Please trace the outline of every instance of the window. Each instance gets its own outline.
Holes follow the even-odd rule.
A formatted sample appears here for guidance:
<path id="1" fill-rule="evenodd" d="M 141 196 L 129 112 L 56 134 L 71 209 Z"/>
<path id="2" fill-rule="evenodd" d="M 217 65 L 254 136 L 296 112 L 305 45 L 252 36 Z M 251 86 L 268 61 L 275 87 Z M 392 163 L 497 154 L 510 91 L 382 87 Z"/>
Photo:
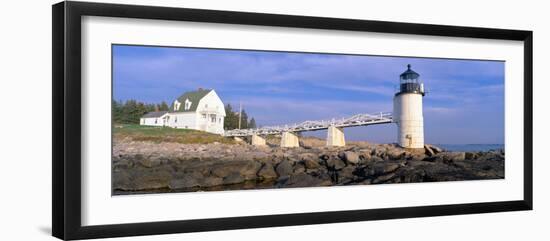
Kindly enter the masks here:
<path id="1" fill-rule="evenodd" d="M 178 120 L 177 119 L 177 115 L 174 119 L 174 121 L 176 124 Z"/>
<path id="2" fill-rule="evenodd" d="M 185 100 L 185 104 L 184 108 L 185 110 L 189 110 L 192 104 L 192 102 L 188 99 Z"/>
<path id="3" fill-rule="evenodd" d="M 205 108 L 208 108 L 208 104 L 205 104 Z"/>
<path id="4" fill-rule="evenodd" d="M 216 121 L 216 115 L 215 114 L 211 114 L 210 116 L 212 124 L 213 123 L 217 122 Z"/>
<path id="5" fill-rule="evenodd" d="M 155 124 L 157 124 L 158 119 L 155 119 Z"/>
<path id="6" fill-rule="evenodd" d="M 180 107 L 181 103 L 177 100 L 175 100 L 174 103 L 174 111 L 178 111 Z"/>
<path id="7" fill-rule="evenodd" d="M 206 114 L 202 114 L 202 118 L 205 119 L 206 119 Z"/>

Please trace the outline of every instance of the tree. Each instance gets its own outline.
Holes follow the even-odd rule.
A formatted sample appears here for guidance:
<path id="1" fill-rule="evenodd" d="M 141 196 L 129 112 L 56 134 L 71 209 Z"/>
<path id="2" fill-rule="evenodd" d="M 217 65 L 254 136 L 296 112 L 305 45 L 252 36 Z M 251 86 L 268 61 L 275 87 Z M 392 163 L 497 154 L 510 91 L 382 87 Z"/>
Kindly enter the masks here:
<path id="1" fill-rule="evenodd" d="M 135 100 L 127 100 L 123 106 L 122 111 L 122 123 L 128 124 L 132 123 L 132 118 L 135 113 L 135 111 L 137 108 L 137 104 Z"/>
<path id="2" fill-rule="evenodd" d="M 224 121 L 224 129 L 228 130 L 235 129 L 238 127 L 238 116 L 233 111 L 232 106 L 228 103 L 225 107 L 226 115 Z"/>
<path id="3" fill-rule="evenodd" d="M 240 128 L 243 129 L 248 129 L 248 116 L 245 110 L 243 109 L 242 108 L 241 117 L 240 115 L 241 120 L 241 124 Z"/>
<path id="4" fill-rule="evenodd" d="M 253 118 L 251 118 L 248 124 L 248 128 L 250 129 L 254 129 L 257 128 L 255 119 Z"/>
<path id="5" fill-rule="evenodd" d="M 225 107 L 226 115 L 224 121 L 224 129 L 226 130 L 230 130 L 239 128 L 239 117 L 241 118 L 241 124 L 240 128 L 243 129 L 256 128 L 256 124 L 255 119 L 254 121 L 252 117 L 249 122 L 249 117 L 247 113 L 243 108 L 240 115 L 240 117 L 238 111 L 234 111 L 232 106 L 228 103 Z"/>
<path id="6" fill-rule="evenodd" d="M 112 119 L 114 123 L 124 123 L 122 122 L 123 116 L 123 106 L 122 102 L 119 102 L 115 100 L 113 100 L 112 103 Z"/>
<path id="7" fill-rule="evenodd" d="M 128 100 L 123 104 L 118 104 L 114 105 L 113 109 L 115 122 L 119 123 L 130 124 L 138 124 L 141 117 L 146 113 L 154 110 L 154 104 L 145 104 L 141 102 L 137 102 L 136 100 Z"/>
<path id="8" fill-rule="evenodd" d="M 164 101 L 162 101 L 160 105 L 159 103 L 159 111 L 169 111 L 169 107 L 167 103 Z"/>
<path id="9" fill-rule="evenodd" d="M 145 111 L 148 112 L 159 111 L 158 106 L 157 104 L 143 104 L 145 108 Z"/>

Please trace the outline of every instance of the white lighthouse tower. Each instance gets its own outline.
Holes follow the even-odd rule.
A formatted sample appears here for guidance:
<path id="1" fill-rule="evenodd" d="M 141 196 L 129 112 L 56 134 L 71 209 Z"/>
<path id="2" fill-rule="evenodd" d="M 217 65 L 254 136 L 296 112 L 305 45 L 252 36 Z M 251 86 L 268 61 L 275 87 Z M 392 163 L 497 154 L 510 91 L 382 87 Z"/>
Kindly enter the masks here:
<path id="1" fill-rule="evenodd" d="M 400 77 L 399 91 L 394 95 L 393 122 L 397 123 L 398 129 L 397 141 L 400 146 L 406 148 L 424 148 L 423 110 L 423 96 L 425 95 L 423 82 L 419 80 L 420 75 L 411 69 L 411 65 L 409 64 L 406 71 L 401 74 Z"/>

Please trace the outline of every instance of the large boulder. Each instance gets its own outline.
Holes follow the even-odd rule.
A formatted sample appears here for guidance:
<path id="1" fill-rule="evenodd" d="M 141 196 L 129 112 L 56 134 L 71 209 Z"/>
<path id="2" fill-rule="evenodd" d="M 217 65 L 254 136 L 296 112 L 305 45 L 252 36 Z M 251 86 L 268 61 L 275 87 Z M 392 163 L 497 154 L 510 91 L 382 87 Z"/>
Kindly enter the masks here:
<path id="1" fill-rule="evenodd" d="M 115 171 L 117 172 L 113 172 L 112 179 L 112 183 L 113 189 L 118 190 L 134 190 L 136 189 L 131 176 L 128 171 Z"/>
<path id="2" fill-rule="evenodd" d="M 504 161 L 504 155 L 502 152 L 498 151 L 489 151 L 491 152 L 487 152 L 481 153 L 478 155 L 476 160 L 479 161 L 493 160 L 496 161 Z"/>
<path id="3" fill-rule="evenodd" d="M 359 163 L 360 159 L 358 154 L 356 152 L 350 151 L 345 151 L 342 156 L 345 161 L 350 164 L 355 164 Z"/>
<path id="4" fill-rule="evenodd" d="M 261 148 L 266 148 L 264 147 L 256 147 L 256 148 L 260 149 L 254 152 L 250 153 L 250 155 L 252 159 L 253 160 L 261 162 L 266 162 L 270 160 L 271 159 L 269 154 L 264 151 L 262 151 L 261 152 Z"/>
<path id="5" fill-rule="evenodd" d="M 319 163 L 319 159 L 317 155 L 313 153 L 302 153 L 304 154 L 300 154 L 299 157 L 301 161 L 299 162 L 302 163 L 305 167 L 307 169 L 315 169 L 319 168 L 320 164 Z"/>
<path id="6" fill-rule="evenodd" d="M 371 156 L 370 162 L 376 162 L 374 163 L 380 162 L 384 162 L 385 160 L 378 156 Z"/>
<path id="7" fill-rule="evenodd" d="M 438 147 L 433 145 L 425 144 L 424 146 L 425 150 L 425 154 L 429 156 L 433 156 L 439 153 L 443 152 L 443 149 L 442 149 Z"/>
<path id="8" fill-rule="evenodd" d="M 339 171 L 338 172 L 338 183 L 347 183 L 354 180 L 355 178 L 355 174 L 356 168 L 353 166 L 348 166 L 346 167 L 345 167 Z"/>
<path id="9" fill-rule="evenodd" d="M 212 170 L 216 165 L 214 162 L 205 162 L 198 160 L 189 160 L 185 161 L 181 162 L 182 163 L 176 167 L 181 170 L 182 170 L 187 173 L 199 173 L 204 176 L 209 176 Z M 222 168 L 220 168 L 221 172 Z"/>
<path id="10" fill-rule="evenodd" d="M 406 151 L 403 149 L 399 147 L 394 147 L 392 148 L 388 148 L 386 152 L 387 157 L 392 160 L 400 160 L 404 159 L 406 155 Z"/>
<path id="11" fill-rule="evenodd" d="M 113 165 L 112 165 L 114 170 L 122 170 L 131 168 L 134 166 L 134 162 L 130 160 L 124 156 L 120 157 L 113 157 L 112 159 Z"/>
<path id="12" fill-rule="evenodd" d="M 397 178 L 398 177 L 399 177 L 400 182 L 407 183 L 423 182 L 428 181 L 426 177 L 426 173 L 423 168 L 416 168 L 409 166 L 402 168 L 395 172 Z M 415 161 L 414 162 L 421 165 L 428 165 L 432 163 L 430 163 Z"/>
<path id="13" fill-rule="evenodd" d="M 312 153 L 301 153 L 299 154 L 298 155 L 298 159 L 303 161 L 306 160 L 316 160 L 318 158 L 316 154 Z"/>
<path id="14" fill-rule="evenodd" d="M 465 152 L 443 152 L 436 154 L 436 158 L 441 160 L 444 161 L 464 161 L 466 158 Z"/>
<path id="15" fill-rule="evenodd" d="M 287 176 L 293 173 L 293 167 L 290 161 L 281 161 L 276 167 L 275 169 L 278 175 L 281 176 Z"/>
<path id="16" fill-rule="evenodd" d="M 387 151 L 386 147 L 382 146 L 383 145 L 378 145 L 374 147 L 374 148 L 371 152 L 371 156 L 375 156 L 380 158 L 383 159 L 387 159 Z"/>
<path id="17" fill-rule="evenodd" d="M 362 149 L 358 151 L 360 160 L 360 163 L 365 163 L 370 161 L 371 159 L 371 154 L 372 150 L 368 149 Z"/>
<path id="18" fill-rule="evenodd" d="M 340 170 L 346 166 L 345 162 L 339 158 L 336 158 L 332 157 L 326 161 L 326 164 L 327 168 L 332 169 Z"/>
<path id="19" fill-rule="evenodd" d="M 259 169 L 258 176 L 263 180 L 268 180 L 277 178 L 277 174 L 274 169 L 274 168 L 271 164 L 267 163 L 265 163 L 260 170 Z"/>
<path id="20" fill-rule="evenodd" d="M 401 165 L 399 163 L 389 162 L 378 162 L 373 164 L 370 174 L 373 175 L 380 175 L 388 173 L 393 172 L 398 169 Z"/>
<path id="21" fill-rule="evenodd" d="M 327 186 L 333 183 L 328 180 L 325 180 L 318 178 L 312 176 L 305 173 L 298 173 L 293 175 L 292 175 L 286 180 L 285 185 L 287 187 L 308 187 L 323 186 Z"/>
<path id="22" fill-rule="evenodd" d="M 428 145 L 424 145 L 425 153 L 426 155 L 430 157 L 435 155 L 436 154 L 432 148 Z"/>
<path id="23" fill-rule="evenodd" d="M 465 159 L 469 160 L 473 160 L 477 158 L 478 157 L 477 153 L 473 152 L 466 152 L 465 155 Z"/>
<path id="24" fill-rule="evenodd" d="M 311 159 L 307 159 L 302 161 L 303 165 L 307 168 L 305 169 L 318 169 L 320 166 L 319 162 L 317 160 Z"/>
<path id="25" fill-rule="evenodd" d="M 377 177 L 373 180 L 372 181 L 373 184 L 378 184 L 386 182 L 390 180 L 396 176 L 396 174 L 394 173 L 387 173 L 389 174 L 382 175 Z"/>
<path id="26" fill-rule="evenodd" d="M 132 160 L 136 163 L 140 164 L 141 166 L 149 168 L 159 166 L 161 163 L 161 159 L 157 157 L 145 157 L 145 156 L 141 154 L 137 154 L 132 157 L 127 157 Z"/>
<path id="27" fill-rule="evenodd" d="M 237 172 L 235 172 L 223 178 L 223 184 L 226 185 L 237 184 L 241 183 L 245 181 L 245 178 L 239 173 Z"/>
<path id="28" fill-rule="evenodd" d="M 190 176 L 184 176 L 183 178 L 171 180 L 168 185 L 169 188 L 173 190 L 181 189 L 185 189 L 190 188 L 202 186 L 201 185 L 196 177 Z"/>
<path id="29" fill-rule="evenodd" d="M 218 186 L 223 184 L 223 179 L 218 177 L 205 177 L 201 179 L 200 178 L 199 183 L 201 187 L 211 187 Z"/>
<path id="30" fill-rule="evenodd" d="M 124 171 L 131 176 L 131 183 L 126 184 L 126 186 L 132 187 L 132 190 L 149 190 L 167 188 L 169 183 L 172 178 L 174 174 L 172 168 L 168 166 L 160 166 L 149 168 L 145 168 L 138 165 L 131 169 Z"/>
<path id="31" fill-rule="evenodd" d="M 306 170 L 306 168 L 302 162 L 296 162 L 293 167 L 293 172 L 296 173 L 305 172 Z"/>
<path id="32" fill-rule="evenodd" d="M 211 171 L 212 175 L 223 178 L 228 176 L 234 173 L 239 173 L 243 177 L 248 180 L 249 179 L 254 179 L 257 173 L 261 167 L 261 163 L 254 161 L 230 161 L 226 162 L 216 163 L 210 166 Z"/>

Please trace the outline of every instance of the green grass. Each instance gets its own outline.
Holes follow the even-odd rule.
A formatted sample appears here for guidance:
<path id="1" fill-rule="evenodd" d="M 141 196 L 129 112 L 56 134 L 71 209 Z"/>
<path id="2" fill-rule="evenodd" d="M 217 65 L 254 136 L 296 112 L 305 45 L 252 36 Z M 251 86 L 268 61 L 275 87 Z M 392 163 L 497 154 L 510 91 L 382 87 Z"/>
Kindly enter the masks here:
<path id="1" fill-rule="evenodd" d="M 135 124 L 115 124 L 113 130 L 113 135 L 115 139 L 120 139 L 129 138 L 134 141 L 149 141 L 157 143 L 166 142 L 173 142 L 185 144 L 205 144 L 217 142 L 228 144 L 232 144 L 236 143 L 232 139 L 224 137 L 220 135 L 189 129 L 178 129 L 167 127 L 161 127 L 143 126 Z"/>

